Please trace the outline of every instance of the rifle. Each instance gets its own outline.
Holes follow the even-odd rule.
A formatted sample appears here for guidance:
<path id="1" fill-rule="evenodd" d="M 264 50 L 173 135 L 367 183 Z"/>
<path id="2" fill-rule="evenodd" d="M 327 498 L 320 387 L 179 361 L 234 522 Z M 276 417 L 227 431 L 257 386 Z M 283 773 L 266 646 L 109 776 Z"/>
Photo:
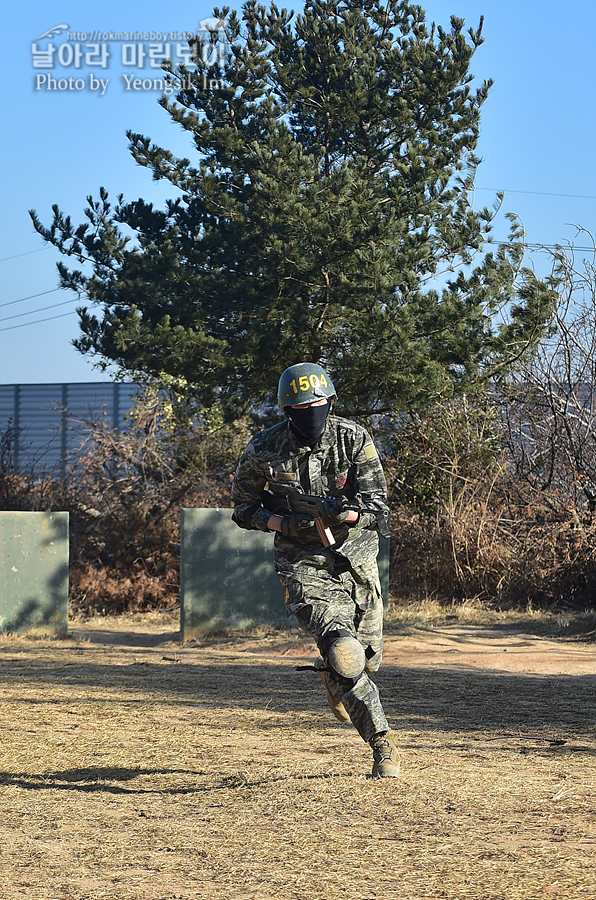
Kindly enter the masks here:
<path id="1" fill-rule="evenodd" d="M 386 538 L 390 536 L 388 513 L 382 512 L 375 508 L 365 506 L 359 495 L 355 501 L 340 497 L 327 498 L 303 494 L 295 491 L 282 496 L 264 490 L 261 495 L 262 506 L 273 513 L 282 516 L 291 513 L 299 513 L 308 515 L 314 520 L 320 539 L 325 547 L 330 547 L 336 543 L 334 535 L 329 526 L 324 523 L 323 500 L 330 499 L 342 501 L 340 511 L 342 512 L 351 510 L 360 513 L 368 513 L 376 516 L 380 534 Z"/>

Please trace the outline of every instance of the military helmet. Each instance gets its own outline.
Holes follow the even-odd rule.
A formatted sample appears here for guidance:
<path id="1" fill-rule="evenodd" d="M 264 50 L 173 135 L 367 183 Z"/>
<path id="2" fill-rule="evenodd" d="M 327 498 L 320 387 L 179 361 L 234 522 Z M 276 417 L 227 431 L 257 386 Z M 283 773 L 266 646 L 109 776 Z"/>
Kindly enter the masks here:
<path id="1" fill-rule="evenodd" d="M 285 407 L 315 402 L 324 398 L 330 399 L 337 395 L 331 379 L 322 367 L 315 363 L 305 362 L 288 367 L 281 375 L 278 387 L 278 400 L 279 408 L 283 412 Z"/>

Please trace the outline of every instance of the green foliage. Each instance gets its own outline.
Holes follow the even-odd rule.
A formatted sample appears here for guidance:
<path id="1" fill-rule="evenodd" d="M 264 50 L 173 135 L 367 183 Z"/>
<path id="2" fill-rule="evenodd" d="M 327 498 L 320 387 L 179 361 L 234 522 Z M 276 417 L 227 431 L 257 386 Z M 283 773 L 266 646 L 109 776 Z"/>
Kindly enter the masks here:
<path id="1" fill-rule="evenodd" d="M 224 18 L 231 49 L 222 72 L 223 88 L 203 89 L 203 75 L 211 76 L 198 51 L 196 70 L 168 69 L 197 87 L 159 102 L 194 141 L 196 162 L 177 158 L 142 135 L 129 133 L 132 156 L 157 179 L 169 181 L 179 194 L 160 211 L 142 199 L 111 205 L 105 189 L 88 201 L 87 222 L 77 227 L 56 207 L 49 229 L 31 212 L 37 232 L 67 255 L 94 267 L 91 275 L 59 265 L 62 286 L 77 291 L 100 310 L 79 309 L 82 335 L 74 344 L 135 375 L 183 379 L 204 408 L 217 402 L 229 418 L 270 398 L 281 369 L 300 360 L 317 361 L 331 369 L 345 413 L 357 415 L 411 408 L 451 396 L 512 361 L 539 335 L 553 299 L 552 289 L 522 267 L 523 235 L 514 221 L 509 245 L 481 257 L 497 207 L 475 211 L 471 207 L 480 114 L 491 83 L 471 89 L 470 61 L 482 40 L 480 26 L 465 33 L 463 20 L 452 17 L 449 29 L 427 25 L 422 8 L 405 0 L 309 0 L 300 16 L 248 0 L 240 18 L 226 8 L 214 13 Z M 450 277 L 443 289 L 427 288 L 437 275 Z"/>

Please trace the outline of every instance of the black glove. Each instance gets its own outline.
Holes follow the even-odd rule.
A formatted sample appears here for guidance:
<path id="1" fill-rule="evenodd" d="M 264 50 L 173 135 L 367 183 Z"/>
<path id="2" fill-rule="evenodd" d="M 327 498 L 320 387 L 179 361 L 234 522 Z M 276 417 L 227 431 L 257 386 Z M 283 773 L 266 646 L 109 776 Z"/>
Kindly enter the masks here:
<path id="1" fill-rule="evenodd" d="M 343 509 L 344 501 L 342 498 L 327 498 L 321 501 L 321 510 L 323 518 L 326 524 L 331 525 L 338 525 L 344 523 L 348 516 L 348 511 Z"/>
<path id="2" fill-rule="evenodd" d="M 299 539 L 308 535 L 309 531 L 313 529 L 314 525 L 314 520 L 308 514 L 302 513 L 291 513 L 282 517 L 281 524 L 281 532 L 284 537 L 288 537 L 294 539 Z"/>

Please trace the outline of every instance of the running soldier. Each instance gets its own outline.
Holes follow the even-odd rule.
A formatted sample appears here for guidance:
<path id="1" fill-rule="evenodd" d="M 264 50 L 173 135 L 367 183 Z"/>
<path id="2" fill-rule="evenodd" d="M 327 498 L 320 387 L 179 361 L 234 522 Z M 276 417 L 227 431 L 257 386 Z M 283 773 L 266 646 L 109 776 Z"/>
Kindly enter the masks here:
<path id="1" fill-rule="evenodd" d="M 275 569 L 285 589 L 287 616 L 295 615 L 301 627 L 314 638 L 321 655 L 314 665 L 324 682 L 332 711 L 341 722 L 351 722 L 373 751 L 372 777 L 396 777 L 399 773 L 399 757 L 381 704 L 378 689 L 369 676 L 378 670 L 382 656 L 383 605 L 377 564 L 378 530 L 387 524 L 386 482 L 376 448 L 366 430 L 354 421 L 333 415 L 331 409 L 336 393 L 330 377 L 318 364 L 300 363 L 283 371 L 278 386 L 278 403 L 285 420 L 257 434 L 248 445 L 238 465 L 232 488 L 233 519 L 239 527 L 275 532 Z M 318 512 L 292 511 L 292 497 L 299 498 L 307 494 L 318 507 Z"/>

